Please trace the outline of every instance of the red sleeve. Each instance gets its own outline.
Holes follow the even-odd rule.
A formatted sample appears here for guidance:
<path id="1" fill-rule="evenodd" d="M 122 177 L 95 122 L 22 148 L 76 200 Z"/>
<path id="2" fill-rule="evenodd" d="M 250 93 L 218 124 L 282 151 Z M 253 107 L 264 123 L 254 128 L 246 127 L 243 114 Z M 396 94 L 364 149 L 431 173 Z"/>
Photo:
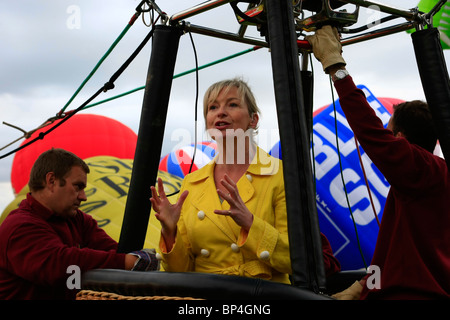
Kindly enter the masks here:
<path id="1" fill-rule="evenodd" d="M 334 257 L 331 246 L 328 240 L 325 235 L 321 233 L 323 256 L 325 271 L 327 277 L 341 270 L 341 267 L 339 261 Z"/>
<path id="2" fill-rule="evenodd" d="M 334 83 L 340 99 L 340 104 L 348 122 L 360 144 L 372 161 L 383 174 L 391 185 L 411 192 L 415 192 L 422 189 L 432 182 L 429 176 L 441 176 L 440 166 L 430 165 L 437 160 L 433 154 L 416 145 L 410 143 L 403 137 L 398 138 L 394 136 L 392 131 L 384 128 L 383 124 L 367 101 L 363 91 L 356 87 L 350 75 Z M 425 167 L 430 168 L 433 172 L 422 169 Z"/>
<path id="3" fill-rule="evenodd" d="M 8 239 L 7 252 L 8 269 L 13 273 L 36 284 L 49 285 L 54 285 L 67 279 L 67 268 L 71 265 L 75 265 L 81 268 L 81 272 L 97 268 L 109 268 L 124 269 L 125 265 L 125 254 L 119 254 L 112 250 L 106 251 L 67 245 L 67 238 L 63 241 L 60 234 L 57 234 L 49 225 L 42 221 L 36 220 L 32 221 L 19 221 Z"/>
<path id="4" fill-rule="evenodd" d="M 97 221 L 91 216 L 80 211 L 79 211 L 77 224 L 79 225 L 79 230 L 83 230 L 82 233 L 83 242 L 82 247 L 87 247 L 93 249 L 105 251 L 113 250 L 116 251 L 119 244 L 107 234 L 102 228 L 98 227 Z"/>

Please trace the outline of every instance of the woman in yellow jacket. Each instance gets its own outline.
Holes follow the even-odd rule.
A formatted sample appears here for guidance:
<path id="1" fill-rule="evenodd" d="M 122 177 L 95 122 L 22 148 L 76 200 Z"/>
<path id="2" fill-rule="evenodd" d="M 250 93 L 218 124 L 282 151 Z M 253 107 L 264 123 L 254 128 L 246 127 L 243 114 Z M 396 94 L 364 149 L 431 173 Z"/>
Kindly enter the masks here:
<path id="1" fill-rule="evenodd" d="M 162 181 L 158 180 L 158 192 L 153 186 L 151 202 L 157 219 L 161 222 L 161 233 L 160 246 L 162 265 L 166 271 L 181 272 L 191 271 L 256 277 L 289 284 L 289 274 L 291 274 L 286 208 L 282 162 L 256 146 L 252 138 L 253 132 L 257 127 L 259 118 L 259 111 L 252 93 L 246 83 L 238 79 L 222 81 L 212 85 L 204 95 L 204 114 L 207 131 L 217 143 L 217 156 L 206 166 L 186 176 L 183 182 L 178 200 L 175 204 L 171 204 L 165 196 Z"/>

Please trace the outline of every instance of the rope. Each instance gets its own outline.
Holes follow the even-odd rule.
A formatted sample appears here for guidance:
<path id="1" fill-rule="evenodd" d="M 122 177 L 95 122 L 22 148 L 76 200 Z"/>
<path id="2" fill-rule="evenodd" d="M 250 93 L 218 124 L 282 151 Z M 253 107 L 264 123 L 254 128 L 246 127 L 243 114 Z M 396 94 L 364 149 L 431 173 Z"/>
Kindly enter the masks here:
<path id="1" fill-rule="evenodd" d="M 8 156 L 25 148 L 35 142 L 44 138 L 47 134 L 51 132 L 61 125 L 79 111 L 83 109 L 86 105 L 94 99 L 101 93 L 104 91 L 104 87 L 102 87 L 90 98 L 78 108 L 69 114 L 65 116 L 62 120 L 52 127 L 46 131 L 42 132 L 40 132 L 38 136 L 32 140 L 21 146 L 1 156 L 0 155 L 0 159 L 2 159 Z"/>
<path id="2" fill-rule="evenodd" d="M 237 57 L 245 54 L 251 52 L 255 51 L 263 47 L 259 46 L 255 46 L 248 49 L 231 55 L 211 62 L 201 66 L 180 73 L 173 76 L 173 79 L 175 79 L 186 75 L 215 65 Z M 19 140 L 23 138 L 27 139 L 36 131 L 54 122 L 54 121 L 63 117 L 63 112 L 70 102 L 68 102 L 64 108 L 60 111 L 56 117 L 52 117 L 47 120 L 41 125 L 35 129 L 28 131 L 28 132 L 20 128 L 10 124 L 3 122 L 4 124 L 17 129 L 24 133 L 24 135 L 11 142 L 5 146 L 0 149 L 0 151 L 19 141 Z M 83 110 L 117 99 L 123 97 L 141 90 L 145 89 L 145 86 L 142 86 L 131 90 L 109 98 L 97 102 L 92 104 L 84 105 Z M 0 157 L 0 159 L 4 158 L 15 152 L 20 151 L 17 149 L 9 153 Z M 74 94 L 70 101 L 77 95 Z M 67 112 L 66 115 L 70 113 L 71 112 Z"/>
<path id="3" fill-rule="evenodd" d="M 358 154 L 361 167 L 365 181 L 365 182 L 370 200 L 371 206 L 378 225 L 378 227 L 380 227 L 380 223 L 374 204 L 371 191 L 367 177 L 362 159 L 361 153 L 359 149 L 357 137 L 356 139 L 356 135 L 354 138 Z"/>
<path id="4" fill-rule="evenodd" d="M 211 62 L 201 66 L 194 68 L 188 70 L 180 73 L 173 76 L 173 79 L 175 79 L 186 75 L 215 65 L 245 54 L 251 52 L 255 51 L 261 48 L 263 48 L 259 46 L 255 46 L 245 50 L 231 55 Z M 85 109 L 86 109 L 108 102 L 125 96 L 136 92 L 145 89 L 145 86 L 141 86 L 131 90 L 109 98 L 97 102 L 86 106 Z"/>
<path id="5" fill-rule="evenodd" d="M 34 139 L 19 147 L 1 156 L 0 155 L 0 160 L 16 152 L 21 150 L 35 142 L 39 140 L 44 138 L 46 135 L 54 130 L 78 112 L 82 110 L 92 101 L 100 94 L 114 88 L 114 83 L 123 72 L 135 58 L 150 39 L 153 35 L 154 31 L 154 27 L 156 23 L 159 18 L 159 15 L 151 30 L 138 47 L 119 69 L 118 69 L 104 86 L 102 87 L 79 107 L 76 109 L 65 114 L 61 121 L 46 131 L 40 132 L 38 136 Z M 61 113 L 55 117 L 51 118 L 55 120 L 61 118 L 62 114 Z"/>
<path id="6" fill-rule="evenodd" d="M 339 158 L 340 172 L 341 179 L 343 184 L 344 191 L 346 196 L 346 200 L 347 204 L 354 227 L 358 248 L 363 262 L 365 267 L 366 270 L 367 268 L 367 264 L 361 247 L 360 240 L 358 232 L 357 227 L 351 207 L 345 182 L 343 174 L 342 162 L 340 154 L 338 134 L 337 121 L 336 109 L 333 89 L 332 84 L 331 75 L 329 78 L 334 109 L 335 129 L 335 133 L 338 158 Z"/>
<path id="7" fill-rule="evenodd" d="M 123 30 L 99 61 L 89 74 L 81 84 L 69 100 L 60 111 L 58 115 L 62 115 L 66 109 L 79 93 L 85 85 L 91 78 L 106 59 L 125 35 L 140 15 L 140 12 L 136 12 L 132 17 L 125 28 Z"/>
<path id="8" fill-rule="evenodd" d="M 165 296 L 129 296 L 121 295 L 114 293 L 106 292 L 102 292 L 90 290 L 82 290 L 76 294 L 76 300 L 203 300 L 205 299 L 200 299 L 189 297 Z"/>
<path id="9" fill-rule="evenodd" d="M 195 134 L 194 141 L 194 150 L 191 163 L 189 169 L 189 174 L 192 170 L 196 154 L 197 148 L 196 146 L 197 142 L 197 118 L 198 98 L 199 83 L 198 70 L 198 60 L 197 53 L 193 38 L 191 32 L 189 32 L 189 35 L 193 49 L 195 61 L 196 69 L 195 67 L 196 75 L 196 92 L 195 99 L 194 118 L 194 122 L 195 120 L 194 127 Z"/>
<path id="10" fill-rule="evenodd" d="M 113 43 L 107 51 L 99 61 L 90 73 L 85 79 L 65 105 L 58 113 L 56 117 L 52 117 L 48 119 L 38 127 L 30 131 L 26 131 L 18 127 L 8 123 L 4 122 L 3 123 L 24 133 L 24 135 L 18 138 L 1 148 L 0 147 L 0 151 L 8 147 L 17 142 L 23 138 L 28 139 L 32 134 L 38 130 L 51 124 L 56 120 L 65 117 L 64 112 L 66 109 L 79 93 L 85 85 L 95 73 L 101 65 L 110 54 L 125 35 L 137 19 L 142 11 L 138 6 L 135 13 L 133 15 L 127 25 Z M 12 152 L 6 155 L 0 157 L 0 159 L 20 150 L 21 149 L 17 149 Z"/>

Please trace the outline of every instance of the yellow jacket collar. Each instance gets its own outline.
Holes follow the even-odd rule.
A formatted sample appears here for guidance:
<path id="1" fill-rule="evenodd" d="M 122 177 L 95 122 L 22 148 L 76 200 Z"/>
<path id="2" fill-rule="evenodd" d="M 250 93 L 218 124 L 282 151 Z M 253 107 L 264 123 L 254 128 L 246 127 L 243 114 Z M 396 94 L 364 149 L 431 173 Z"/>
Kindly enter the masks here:
<path id="1" fill-rule="evenodd" d="M 268 175 L 275 174 L 279 169 L 280 163 L 279 159 L 271 156 L 261 148 L 257 147 L 255 155 L 247 171 L 249 173 L 256 175 Z M 218 158 L 218 154 L 212 161 L 205 165 L 206 168 L 203 170 L 198 170 L 190 174 L 191 182 L 198 182 L 204 180 L 209 177 L 213 176 L 213 172 L 216 160 Z"/>

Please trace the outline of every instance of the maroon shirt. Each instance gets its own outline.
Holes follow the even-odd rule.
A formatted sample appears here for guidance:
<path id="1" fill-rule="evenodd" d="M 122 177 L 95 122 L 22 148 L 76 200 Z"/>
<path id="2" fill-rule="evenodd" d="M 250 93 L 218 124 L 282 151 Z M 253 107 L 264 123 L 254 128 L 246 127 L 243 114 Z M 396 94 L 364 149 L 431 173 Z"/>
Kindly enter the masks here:
<path id="1" fill-rule="evenodd" d="M 360 299 L 423 299 L 450 298 L 450 175 L 445 160 L 414 144 L 409 143 L 405 138 L 396 138 L 390 130 L 384 128 L 382 123 L 365 99 L 364 93 L 355 86 L 351 77 L 349 76 L 335 82 L 335 86 L 340 98 L 340 104 L 353 131 L 364 150 L 391 185 L 384 210 L 375 250 L 371 264 L 380 267 L 381 288 L 369 290 L 366 285 L 363 289 Z"/>
<path id="2" fill-rule="evenodd" d="M 327 277 L 341 270 L 341 266 L 339 262 L 335 256 L 334 255 L 330 244 L 328 240 L 324 234 L 320 233 L 322 245 L 323 258 L 324 264 L 324 268 L 326 277 Z"/>
<path id="3" fill-rule="evenodd" d="M 80 211 L 73 218 L 65 219 L 57 216 L 28 194 L 26 199 L 21 202 L 18 209 L 12 211 L 0 226 L 0 299 L 74 299 L 77 292 L 77 289 L 68 289 L 66 283 L 68 278 L 73 275 L 73 271 L 68 272 L 67 268 L 72 265 L 78 266 L 82 272 L 97 268 L 110 268 L 125 269 L 125 254 L 116 254 L 117 242 L 107 235 L 105 231 L 99 228 L 95 220 L 90 216 Z"/>

